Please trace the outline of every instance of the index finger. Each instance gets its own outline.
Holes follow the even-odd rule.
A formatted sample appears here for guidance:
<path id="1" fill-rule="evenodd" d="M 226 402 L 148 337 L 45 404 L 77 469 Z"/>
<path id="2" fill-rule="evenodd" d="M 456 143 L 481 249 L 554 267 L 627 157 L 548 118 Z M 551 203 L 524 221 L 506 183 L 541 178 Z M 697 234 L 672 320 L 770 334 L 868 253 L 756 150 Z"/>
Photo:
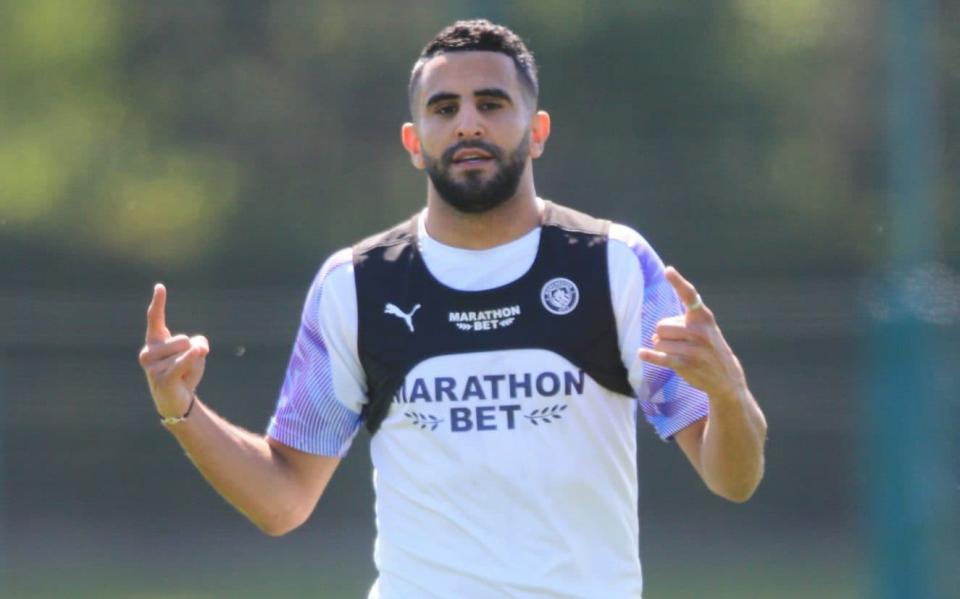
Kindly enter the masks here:
<path id="1" fill-rule="evenodd" d="M 164 284 L 158 283 L 154 286 L 154 292 L 152 300 L 147 310 L 147 319 L 146 342 L 155 342 L 164 341 L 170 337 L 170 333 L 166 326 L 165 319 L 166 290 Z"/>
<path id="2" fill-rule="evenodd" d="M 688 280 L 683 277 L 675 267 L 671 266 L 666 266 L 664 273 L 666 278 L 677 292 L 682 302 L 688 306 L 696 303 L 698 295 L 696 288 Z"/>

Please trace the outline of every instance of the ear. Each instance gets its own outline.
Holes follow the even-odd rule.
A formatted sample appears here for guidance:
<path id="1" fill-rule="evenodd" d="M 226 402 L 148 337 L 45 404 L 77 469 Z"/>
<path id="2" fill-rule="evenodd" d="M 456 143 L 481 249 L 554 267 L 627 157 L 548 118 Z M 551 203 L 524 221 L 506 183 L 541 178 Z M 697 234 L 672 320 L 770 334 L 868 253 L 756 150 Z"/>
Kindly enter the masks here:
<path id="1" fill-rule="evenodd" d="M 540 110 L 535 113 L 531 120 L 530 150 L 529 150 L 531 158 L 539 158 L 543 153 L 545 148 L 545 144 L 550 134 L 551 128 L 551 120 L 549 114 L 545 111 Z"/>
<path id="2" fill-rule="evenodd" d="M 425 164 L 422 153 L 420 141 L 414 123 L 408 122 L 403 124 L 401 131 L 401 138 L 403 146 L 409 154 L 412 163 L 417 169 L 421 170 L 425 168 Z"/>

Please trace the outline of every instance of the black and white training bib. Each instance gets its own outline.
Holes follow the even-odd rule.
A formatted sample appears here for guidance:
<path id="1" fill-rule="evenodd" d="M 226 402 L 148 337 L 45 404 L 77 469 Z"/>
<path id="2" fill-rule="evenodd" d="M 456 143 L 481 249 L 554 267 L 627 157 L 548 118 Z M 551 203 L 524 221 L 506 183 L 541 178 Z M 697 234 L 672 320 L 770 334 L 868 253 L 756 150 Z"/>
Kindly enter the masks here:
<path id="1" fill-rule="evenodd" d="M 662 263 L 647 243 L 631 230 L 544 201 L 542 226 L 519 240 L 480 253 L 448 247 L 428 238 L 421 215 L 330 258 L 311 288 L 284 387 L 268 434 L 302 451 L 343 456 L 362 422 L 373 432 L 371 447 L 375 476 L 378 537 L 374 556 L 380 575 L 371 597 L 638 597 L 642 586 L 638 549 L 635 423 L 639 407 L 664 439 L 706 415 L 706 399 L 671 371 L 641 364 L 634 354 L 648 340 L 658 319 L 681 312 L 677 298 L 662 276 Z"/>

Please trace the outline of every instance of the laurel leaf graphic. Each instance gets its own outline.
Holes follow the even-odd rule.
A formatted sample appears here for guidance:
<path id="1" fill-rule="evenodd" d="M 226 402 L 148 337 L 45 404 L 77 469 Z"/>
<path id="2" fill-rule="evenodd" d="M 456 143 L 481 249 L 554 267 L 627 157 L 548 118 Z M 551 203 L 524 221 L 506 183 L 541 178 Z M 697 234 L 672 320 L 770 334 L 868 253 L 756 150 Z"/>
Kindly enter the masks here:
<path id="1" fill-rule="evenodd" d="M 444 422 L 444 419 L 443 419 L 431 414 L 427 414 L 416 412 L 405 412 L 403 415 L 411 419 L 413 425 L 423 430 L 429 427 L 432 430 L 436 430 L 440 423 Z"/>
<path id="2" fill-rule="evenodd" d="M 522 416 L 538 427 L 541 422 L 546 423 L 551 423 L 562 418 L 562 412 L 569 407 L 565 404 L 557 404 L 537 409 L 536 409 Z"/>

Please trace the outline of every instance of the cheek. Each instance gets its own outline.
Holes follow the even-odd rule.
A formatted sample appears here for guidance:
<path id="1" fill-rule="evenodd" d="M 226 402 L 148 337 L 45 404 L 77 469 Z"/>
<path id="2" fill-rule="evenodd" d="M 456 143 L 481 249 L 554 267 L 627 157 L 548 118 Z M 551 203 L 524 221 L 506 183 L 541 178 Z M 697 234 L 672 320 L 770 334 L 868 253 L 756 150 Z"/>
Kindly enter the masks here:
<path id="1" fill-rule="evenodd" d="M 516 147 L 523 139 L 530 129 L 530 121 L 518 115 L 505 120 L 502 126 L 506 136 L 509 138 L 505 146 L 512 148 Z"/>
<path id="2" fill-rule="evenodd" d="M 443 153 L 445 148 L 443 135 L 442 131 L 438 131 L 436 127 L 424 127 L 420 132 L 420 141 L 421 151 L 431 156 L 436 157 Z"/>

